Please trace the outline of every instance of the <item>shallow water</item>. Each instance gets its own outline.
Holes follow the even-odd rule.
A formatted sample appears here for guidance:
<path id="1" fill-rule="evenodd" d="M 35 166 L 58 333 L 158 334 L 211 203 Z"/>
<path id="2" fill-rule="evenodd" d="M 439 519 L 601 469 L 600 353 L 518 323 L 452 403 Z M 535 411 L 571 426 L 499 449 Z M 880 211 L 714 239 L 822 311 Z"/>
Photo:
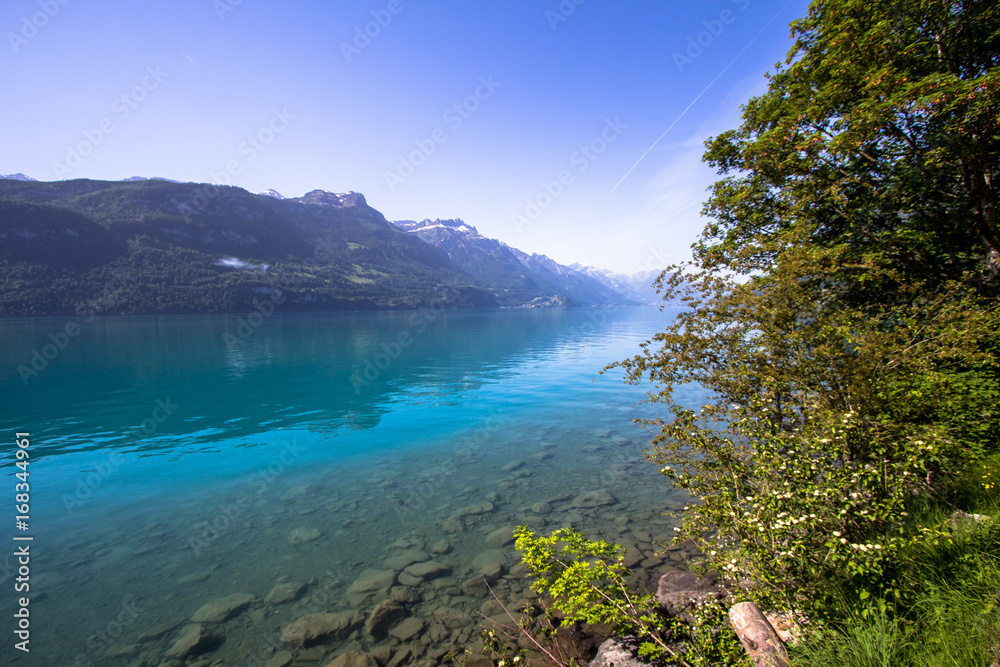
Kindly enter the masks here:
<path id="1" fill-rule="evenodd" d="M 655 555 L 653 541 L 669 539 L 673 522 L 660 514 L 684 503 L 641 457 L 650 436 L 631 422 L 656 413 L 640 402 L 647 388 L 623 385 L 620 372 L 597 375 L 606 362 L 626 358 L 673 315 L 648 309 L 275 315 L 254 323 L 238 316 L 108 318 L 78 323 L 80 334 L 62 339 L 68 319 L 0 320 L 5 447 L 0 448 L 0 498 L 14 496 L 14 433 L 30 431 L 30 527 L 25 531 L 13 530 L 15 510 L 11 500 L 1 540 L 30 536 L 30 654 L 15 650 L 11 620 L 0 648 L 0 663 L 42 665 L 277 665 L 286 649 L 302 665 L 357 647 L 404 664 L 440 664 L 447 651 L 476 639 L 478 614 L 496 615 L 487 593 L 467 584 L 484 564 L 501 567 L 494 586 L 501 598 L 514 601 L 526 594 L 506 532 L 525 523 L 545 532 L 566 525 L 638 548 L 646 578 L 677 564 L 677 552 Z M 417 619 L 391 637 L 374 639 L 361 627 L 307 650 L 281 642 L 283 628 L 307 613 L 357 610 L 365 615 L 389 594 L 403 600 L 404 616 Z M 215 637 L 175 664 L 166 656 L 202 604 L 241 592 L 253 600 L 203 628 Z M 14 546 L 0 551 L 0 611 L 9 620 L 16 607 Z M 393 586 L 368 594 L 348 591 L 366 569 L 389 570 Z M 421 578 L 403 574 L 400 564 L 415 558 L 441 566 Z M 294 582 L 297 598 L 273 604 L 264 601 L 277 583 Z M 35 349 L 44 359 L 23 380 L 16 367 L 30 368 Z M 575 498 L 598 489 L 609 493 L 593 503 Z M 702 397 L 692 389 L 683 400 L 696 406 Z"/>

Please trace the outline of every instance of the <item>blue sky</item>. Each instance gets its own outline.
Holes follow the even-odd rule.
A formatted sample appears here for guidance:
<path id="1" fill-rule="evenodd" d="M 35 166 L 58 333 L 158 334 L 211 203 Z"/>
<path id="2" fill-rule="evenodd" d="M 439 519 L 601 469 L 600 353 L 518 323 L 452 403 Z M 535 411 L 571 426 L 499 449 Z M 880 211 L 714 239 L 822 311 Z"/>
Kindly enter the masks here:
<path id="1" fill-rule="evenodd" d="M 764 75 L 790 48 L 788 23 L 806 12 L 805 0 L 714 0 L 699 3 L 590 0 L 508 0 L 500 4 L 422 0 L 351 0 L 336 3 L 247 0 L 176 0 L 170 3 L 64 0 L 8 0 L 0 5 L 0 83 L 2 87 L 0 173 L 23 172 L 40 180 L 86 178 L 115 180 L 137 175 L 237 185 L 255 192 L 270 188 L 292 197 L 314 189 L 360 192 L 389 219 L 462 218 L 485 234 L 527 251 L 629 273 L 684 259 L 703 222 L 698 215 L 714 172 L 700 161 L 704 139 L 738 124 L 741 103 L 766 89 Z"/>

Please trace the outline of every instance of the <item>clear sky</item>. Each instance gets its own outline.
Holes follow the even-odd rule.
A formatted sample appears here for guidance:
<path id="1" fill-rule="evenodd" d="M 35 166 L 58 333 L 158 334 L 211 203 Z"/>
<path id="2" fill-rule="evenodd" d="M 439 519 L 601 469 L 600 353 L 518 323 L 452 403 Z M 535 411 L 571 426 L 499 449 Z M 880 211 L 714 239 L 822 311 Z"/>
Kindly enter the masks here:
<path id="1" fill-rule="evenodd" d="M 23 172 L 39 180 L 86 178 L 116 180 L 136 175 L 238 185 L 256 193 L 269 187 L 293 198 L 313 189 L 360 192 L 389 219 L 462 218 L 486 235 L 566 263 L 579 262 L 630 274 L 689 257 L 689 246 L 703 225 L 698 213 L 715 174 L 700 159 L 705 138 L 738 125 L 741 104 L 767 87 L 764 76 L 790 49 L 788 23 L 806 13 L 806 0 L 710 0 L 702 2 L 579 0 L 506 0 L 499 2 L 412 0 L 347 0 L 339 2 L 240 0 L 180 0 L 153 3 L 118 0 L 6 0 L 0 4 L 0 79 L 1 173 Z"/>

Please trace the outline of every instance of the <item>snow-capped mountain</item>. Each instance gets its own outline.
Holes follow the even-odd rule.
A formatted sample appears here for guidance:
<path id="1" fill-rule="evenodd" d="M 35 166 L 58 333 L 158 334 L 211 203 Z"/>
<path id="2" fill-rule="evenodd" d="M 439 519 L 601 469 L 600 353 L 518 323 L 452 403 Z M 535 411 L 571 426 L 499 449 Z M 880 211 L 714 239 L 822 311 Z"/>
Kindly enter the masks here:
<path id="1" fill-rule="evenodd" d="M 649 305 L 662 303 L 662 298 L 652 286 L 653 281 L 660 275 L 661 271 L 655 270 L 641 271 L 632 275 L 628 275 L 590 266 L 575 263 L 569 266 L 577 271 L 593 278 L 610 288 L 636 302 Z"/>
<path id="2" fill-rule="evenodd" d="M 256 194 L 268 196 L 278 199 L 286 199 L 283 195 L 275 190 L 271 189 L 267 189 Z"/>
<path id="3" fill-rule="evenodd" d="M 482 236 L 476 228 L 459 219 L 426 219 L 419 222 L 410 220 L 394 221 L 394 225 L 416 235 L 426 242 L 446 252 L 451 260 L 468 273 L 503 289 L 510 295 L 542 291 L 550 303 L 561 303 L 570 305 L 626 304 L 633 301 L 593 278 L 558 263 L 543 255 L 530 255 L 497 240 Z"/>
<path id="4" fill-rule="evenodd" d="M 152 180 L 169 182 L 172 183 L 180 183 L 180 181 L 175 180 L 162 177 L 153 177 L 134 176 L 122 179 L 124 182 L 146 181 Z"/>
<path id="5" fill-rule="evenodd" d="M 22 173 L 17 173 L 15 174 L 0 175 L 0 179 L 12 180 L 25 181 L 38 181 L 35 179 Z"/>

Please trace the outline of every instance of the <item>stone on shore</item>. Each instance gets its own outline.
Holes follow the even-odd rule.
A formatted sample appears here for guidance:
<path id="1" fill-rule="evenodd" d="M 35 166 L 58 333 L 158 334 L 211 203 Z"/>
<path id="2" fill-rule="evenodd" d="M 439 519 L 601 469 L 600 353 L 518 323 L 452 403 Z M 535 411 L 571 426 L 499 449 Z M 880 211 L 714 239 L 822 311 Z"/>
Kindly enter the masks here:
<path id="1" fill-rule="evenodd" d="M 721 599 L 724 594 L 714 577 L 699 578 L 694 572 L 671 571 L 659 578 L 655 596 L 662 607 L 669 613 L 673 615 L 683 614 L 693 608 L 697 604 L 710 599 Z"/>
<path id="2" fill-rule="evenodd" d="M 612 637 L 602 643 L 595 658 L 589 663 L 589 667 L 645 667 L 651 664 L 638 657 L 637 649 L 638 641 L 633 637 L 620 638 Z"/>

